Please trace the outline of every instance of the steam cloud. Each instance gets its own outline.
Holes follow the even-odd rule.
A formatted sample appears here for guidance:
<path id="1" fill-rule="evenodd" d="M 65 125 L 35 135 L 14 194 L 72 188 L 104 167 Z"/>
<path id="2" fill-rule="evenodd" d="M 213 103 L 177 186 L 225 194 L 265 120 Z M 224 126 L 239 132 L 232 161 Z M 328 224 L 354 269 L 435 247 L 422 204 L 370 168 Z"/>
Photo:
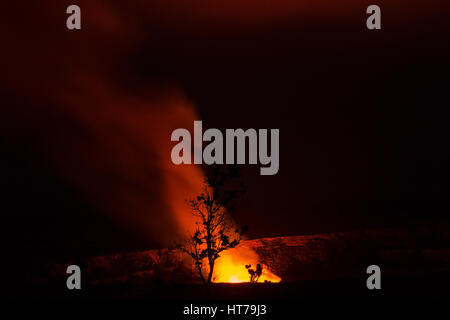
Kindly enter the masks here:
<path id="1" fill-rule="evenodd" d="M 193 106 L 179 89 L 174 86 L 160 85 L 139 79 L 133 72 L 121 67 L 139 47 L 141 39 L 138 30 L 145 29 L 145 25 L 140 25 L 144 17 L 138 22 L 126 17 L 131 9 L 108 5 L 104 2 L 81 2 L 82 12 L 82 30 L 77 33 L 65 29 L 65 3 L 29 4 L 26 12 L 17 8 L 11 8 L 12 12 L 21 12 L 22 18 L 12 17 L 4 21 L 14 33 L 2 31 L 2 35 L 14 50 L 7 52 L 2 60 L 2 68 L 5 72 L 1 80 L 5 95 L 17 98 L 20 103 L 2 108 L 1 127 L 2 140 L 9 145 L 26 145 L 43 168 L 62 179 L 69 185 L 87 198 L 97 210 L 123 228 L 150 238 L 161 245 L 170 245 L 176 234 L 190 226 L 191 220 L 183 201 L 198 192 L 202 185 L 203 179 L 200 169 L 193 166 L 174 166 L 170 160 L 170 134 L 174 128 L 189 126 L 197 117 Z M 140 12 L 134 12 L 138 21 Z"/>

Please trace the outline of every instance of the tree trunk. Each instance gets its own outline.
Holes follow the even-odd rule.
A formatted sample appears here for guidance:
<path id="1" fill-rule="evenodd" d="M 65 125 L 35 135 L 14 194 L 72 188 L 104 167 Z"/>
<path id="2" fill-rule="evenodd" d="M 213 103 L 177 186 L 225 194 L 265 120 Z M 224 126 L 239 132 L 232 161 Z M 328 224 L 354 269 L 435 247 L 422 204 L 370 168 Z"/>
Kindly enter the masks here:
<path id="1" fill-rule="evenodd" d="M 214 265 L 214 262 L 212 254 L 212 248 L 211 244 L 212 244 L 211 224 L 210 217 L 208 217 L 208 220 L 206 224 L 206 230 L 207 234 L 206 238 L 207 248 L 208 259 L 209 267 L 209 272 L 207 282 L 209 285 L 211 282 Z"/>
<path id="2" fill-rule="evenodd" d="M 212 279 L 213 272 L 214 266 L 214 261 L 210 262 L 210 268 L 208 276 L 208 284 L 210 284 Z"/>

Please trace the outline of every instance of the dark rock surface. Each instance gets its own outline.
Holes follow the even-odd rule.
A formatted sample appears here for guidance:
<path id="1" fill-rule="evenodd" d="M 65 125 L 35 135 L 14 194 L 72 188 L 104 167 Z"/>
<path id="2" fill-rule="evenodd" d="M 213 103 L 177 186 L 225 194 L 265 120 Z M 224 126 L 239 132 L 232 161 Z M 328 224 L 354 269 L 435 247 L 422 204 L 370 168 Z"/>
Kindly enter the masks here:
<path id="1" fill-rule="evenodd" d="M 427 274 L 437 272 L 445 272 L 450 270 L 450 229 L 443 226 L 368 230 L 365 231 L 316 235 L 267 238 L 242 241 L 241 246 L 251 248 L 259 255 L 261 263 L 267 266 L 272 272 L 281 277 L 283 282 L 291 282 L 303 280 L 321 280 L 366 277 L 366 267 L 372 264 L 380 265 L 384 275 L 401 276 Z M 115 254 L 88 258 L 80 264 L 85 282 L 93 285 L 126 284 L 139 285 L 178 284 L 198 282 L 198 278 L 192 268 L 189 258 L 177 250 L 161 249 L 136 252 Z M 68 261 L 60 264 L 53 264 L 41 269 L 46 273 L 34 276 L 34 282 L 41 283 L 67 278 L 66 267 L 74 262 Z"/>

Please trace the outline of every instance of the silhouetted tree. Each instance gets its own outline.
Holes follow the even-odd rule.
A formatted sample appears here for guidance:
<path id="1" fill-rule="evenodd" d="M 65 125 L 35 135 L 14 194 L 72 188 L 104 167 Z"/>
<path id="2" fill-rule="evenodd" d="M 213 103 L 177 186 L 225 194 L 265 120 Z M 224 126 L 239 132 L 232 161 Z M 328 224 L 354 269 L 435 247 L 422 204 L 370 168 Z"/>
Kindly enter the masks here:
<path id="1" fill-rule="evenodd" d="M 229 167 L 227 172 L 224 167 L 213 166 L 206 176 L 203 192 L 187 202 L 196 220 L 196 231 L 187 237 L 183 243 L 178 246 L 181 250 L 187 254 L 193 259 L 197 271 L 203 283 L 207 284 L 211 283 L 215 262 L 220 257 L 220 253 L 230 248 L 234 248 L 240 243 L 241 237 L 246 230 L 245 227 L 239 230 L 235 225 L 229 214 L 236 199 L 246 192 L 242 183 L 236 184 L 239 177 L 239 172 L 237 167 Z M 207 268 L 207 275 L 204 274 L 205 265 Z"/>
<path id="2" fill-rule="evenodd" d="M 256 269 L 257 270 L 252 269 L 250 264 L 245 266 L 248 271 L 250 278 L 250 283 L 254 283 L 258 282 L 259 279 L 262 274 L 262 271 L 263 269 L 261 264 L 257 264 Z"/>

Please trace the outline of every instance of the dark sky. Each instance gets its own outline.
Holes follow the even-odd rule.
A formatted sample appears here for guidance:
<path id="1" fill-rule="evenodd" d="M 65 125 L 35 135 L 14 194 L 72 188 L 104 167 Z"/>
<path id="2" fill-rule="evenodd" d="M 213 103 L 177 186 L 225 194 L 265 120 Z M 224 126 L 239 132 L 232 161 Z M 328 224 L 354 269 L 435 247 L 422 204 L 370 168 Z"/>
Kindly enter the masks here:
<path id="1" fill-rule="evenodd" d="M 1 108 L 2 232 L 8 251 L 28 250 L 32 256 L 58 258 L 166 246 L 177 231 L 177 207 L 187 189 L 198 185 L 199 170 L 188 168 L 173 173 L 170 161 L 170 132 L 179 127 L 191 128 L 195 119 L 201 119 L 205 128 L 280 128 L 280 172 L 275 176 L 259 176 L 259 166 L 243 167 L 243 178 L 249 192 L 235 213 L 239 223 L 250 225 L 250 237 L 306 234 L 409 223 L 416 220 L 447 219 L 449 165 L 447 108 L 449 104 L 449 5 L 444 1 L 376 1 L 382 7 L 382 30 L 368 31 L 365 26 L 367 1 L 278 1 L 173 1 L 142 1 L 45 1 L 35 4 L 10 4 L 2 11 Z M 68 31 L 65 27 L 65 7 L 77 2 L 82 8 L 82 31 Z"/>

